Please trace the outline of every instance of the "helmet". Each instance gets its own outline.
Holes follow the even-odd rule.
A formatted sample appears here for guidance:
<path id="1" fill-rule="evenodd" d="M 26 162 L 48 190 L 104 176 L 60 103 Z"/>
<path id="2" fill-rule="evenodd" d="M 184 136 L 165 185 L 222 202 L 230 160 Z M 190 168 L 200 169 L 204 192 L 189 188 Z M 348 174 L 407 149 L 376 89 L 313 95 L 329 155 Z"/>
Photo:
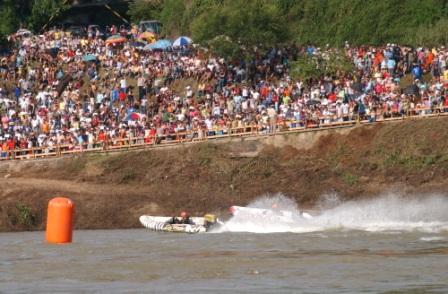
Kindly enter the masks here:
<path id="1" fill-rule="evenodd" d="M 180 215 L 182 218 L 186 218 L 190 216 L 189 215 L 188 212 L 182 211 Z"/>

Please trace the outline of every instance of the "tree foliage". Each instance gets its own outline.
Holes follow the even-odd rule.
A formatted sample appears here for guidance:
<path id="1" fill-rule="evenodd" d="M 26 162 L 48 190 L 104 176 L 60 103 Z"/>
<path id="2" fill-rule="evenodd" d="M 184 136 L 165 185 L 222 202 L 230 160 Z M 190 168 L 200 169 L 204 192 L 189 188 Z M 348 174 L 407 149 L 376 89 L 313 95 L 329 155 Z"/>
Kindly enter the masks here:
<path id="1" fill-rule="evenodd" d="M 227 36 L 223 35 L 219 35 L 213 39 L 209 41 L 208 41 L 207 45 L 209 46 L 213 53 L 214 53 L 218 56 L 226 57 L 228 58 L 232 58 L 232 59 L 240 55 L 241 51 L 239 45 L 233 41 Z"/>
<path id="2" fill-rule="evenodd" d="M 130 3 L 128 13 L 131 19 L 135 24 L 142 20 L 146 20 L 159 19 L 160 15 L 160 12 L 162 8 L 163 0 L 135 0 Z"/>
<path id="3" fill-rule="evenodd" d="M 447 37 L 445 33 L 447 25 L 448 11 L 448 1 L 442 0 L 316 0 L 254 0 L 250 1 L 238 0 L 167 0 L 159 2 L 160 19 L 166 27 L 165 32 L 172 36 L 183 34 L 189 34 L 197 41 L 205 44 L 217 36 L 222 35 L 229 36 L 232 40 L 239 41 L 244 44 L 253 44 L 262 43 L 268 45 L 273 44 L 295 42 L 304 44 L 331 45 L 341 46 L 345 41 L 355 44 L 367 44 L 378 45 L 386 43 L 398 43 L 414 45 L 419 45 L 423 42 L 430 44 L 446 43 Z M 152 1 L 135 0 L 134 4 L 140 1 L 146 2 L 149 7 Z"/>
<path id="4" fill-rule="evenodd" d="M 213 39 L 216 35 L 225 35 L 245 45 L 256 45 L 262 43 L 268 45 L 283 43 L 289 39 L 288 33 L 289 29 L 281 15 L 277 5 L 273 1 L 257 0 L 250 1 L 238 0 L 230 0 L 210 6 L 206 13 L 204 13 L 195 18 L 191 24 L 192 35 L 195 40 L 202 42 Z"/>
<path id="5" fill-rule="evenodd" d="M 321 79 L 327 76 L 339 76 L 353 72 L 353 64 L 350 60 L 344 53 L 342 50 L 334 50 L 319 56 L 305 54 L 300 56 L 296 61 L 291 62 L 290 75 L 295 79 L 299 78 L 305 81 Z"/>
<path id="6" fill-rule="evenodd" d="M 18 24 L 18 20 L 15 16 L 15 9 L 14 4 L 12 0 L 4 0 L 4 1 L 0 7 L 0 13 L 1 17 L 0 26 L 0 39 L 2 39 L 7 35 L 14 31 Z"/>
<path id="7" fill-rule="evenodd" d="M 159 19 L 164 25 L 163 32 L 169 37 L 189 34 L 197 42 L 207 44 L 217 36 L 224 35 L 243 45 L 292 43 L 341 46 L 346 41 L 355 44 L 367 44 L 378 45 L 386 43 L 396 43 L 414 45 L 431 45 L 446 44 L 448 40 L 448 1 L 443 0 L 281 0 L 134 0 L 129 3 L 128 13 L 133 22 L 151 19 Z M 62 11 L 68 7 L 65 0 L 1 0 L 0 11 L 2 17 L 0 21 L 0 38 L 16 30 L 22 25 L 38 32 L 52 15 Z"/>
<path id="8" fill-rule="evenodd" d="M 41 30 L 48 22 L 52 16 L 55 16 L 70 7 L 64 0 L 34 0 L 31 10 L 31 13 L 28 19 L 29 28 L 37 32 Z"/>
<path id="9" fill-rule="evenodd" d="M 50 20 L 51 16 L 55 15 L 70 7 L 66 0 L 1 0 L 0 11 L 1 18 L 0 21 L 0 39 L 12 33 L 21 27 L 23 27 L 39 32 L 46 23 Z"/>

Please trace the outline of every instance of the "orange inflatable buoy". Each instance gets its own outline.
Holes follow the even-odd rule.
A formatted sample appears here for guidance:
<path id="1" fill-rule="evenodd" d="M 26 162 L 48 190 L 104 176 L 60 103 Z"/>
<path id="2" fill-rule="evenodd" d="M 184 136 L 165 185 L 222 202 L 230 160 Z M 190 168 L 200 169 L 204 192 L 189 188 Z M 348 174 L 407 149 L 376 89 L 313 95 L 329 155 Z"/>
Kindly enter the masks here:
<path id="1" fill-rule="evenodd" d="M 47 218 L 46 235 L 46 241 L 50 243 L 68 243 L 72 242 L 72 234 L 73 220 L 74 204 L 71 199 L 60 197 L 56 197 L 49 201 L 48 208 Z"/>

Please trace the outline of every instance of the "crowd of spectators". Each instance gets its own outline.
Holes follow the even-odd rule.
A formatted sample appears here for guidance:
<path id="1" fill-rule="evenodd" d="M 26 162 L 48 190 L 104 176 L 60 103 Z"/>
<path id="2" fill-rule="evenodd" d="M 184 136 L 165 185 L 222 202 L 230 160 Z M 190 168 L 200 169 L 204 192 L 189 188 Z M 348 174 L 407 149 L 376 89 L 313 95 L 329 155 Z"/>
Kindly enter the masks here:
<path id="1" fill-rule="evenodd" d="M 13 50 L 0 58 L 0 112 L 1 120 L 0 137 L 1 157 L 7 157 L 10 150 L 38 147 L 90 148 L 118 143 L 120 139 L 141 138 L 148 143 L 169 139 L 183 133 L 196 137 L 224 134 L 230 129 L 250 127 L 266 132 L 272 132 L 282 126 L 306 127 L 309 123 L 320 124 L 362 119 L 372 121 L 388 117 L 442 111 L 448 107 L 447 91 L 448 85 L 448 50 L 444 48 L 414 48 L 390 44 L 380 47 L 363 46 L 354 48 L 346 44 L 345 49 L 336 51 L 349 59 L 355 69 L 351 72 L 307 80 L 293 79 L 290 74 L 290 62 L 304 56 L 316 61 L 318 67 L 335 49 L 310 46 L 301 47 L 295 46 L 253 50 L 251 61 L 237 60 L 229 61 L 192 46 L 163 51 L 143 51 L 136 46 L 135 38 L 139 32 L 134 29 L 122 33 L 129 37 L 129 41 L 118 45 L 107 44 L 99 33 L 91 32 L 85 36 L 75 36 L 59 30 L 52 30 L 36 36 L 12 36 Z M 412 76 L 412 81 L 406 89 L 399 86 L 405 76 Z"/>

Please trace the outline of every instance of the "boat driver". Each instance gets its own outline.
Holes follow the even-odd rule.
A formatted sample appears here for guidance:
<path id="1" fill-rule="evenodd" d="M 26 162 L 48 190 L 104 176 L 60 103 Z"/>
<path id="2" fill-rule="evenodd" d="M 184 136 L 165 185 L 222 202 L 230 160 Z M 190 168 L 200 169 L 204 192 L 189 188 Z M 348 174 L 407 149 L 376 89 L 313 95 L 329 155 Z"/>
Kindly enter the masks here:
<path id="1" fill-rule="evenodd" d="M 174 216 L 168 221 L 167 220 L 167 224 L 186 224 L 195 225 L 188 212 L 182 211 L 180 215 L 180 220 L 178 217 Z"/>
<path id="2" fill-rule="evenodd" d="M 191 218 L 188 212 L 184 211 L 182 211 L 180 215 L 181 217 L 181 219 L 179 223 L 184 224 L 188 224 L 193 225 L 195 224 Z"/>

